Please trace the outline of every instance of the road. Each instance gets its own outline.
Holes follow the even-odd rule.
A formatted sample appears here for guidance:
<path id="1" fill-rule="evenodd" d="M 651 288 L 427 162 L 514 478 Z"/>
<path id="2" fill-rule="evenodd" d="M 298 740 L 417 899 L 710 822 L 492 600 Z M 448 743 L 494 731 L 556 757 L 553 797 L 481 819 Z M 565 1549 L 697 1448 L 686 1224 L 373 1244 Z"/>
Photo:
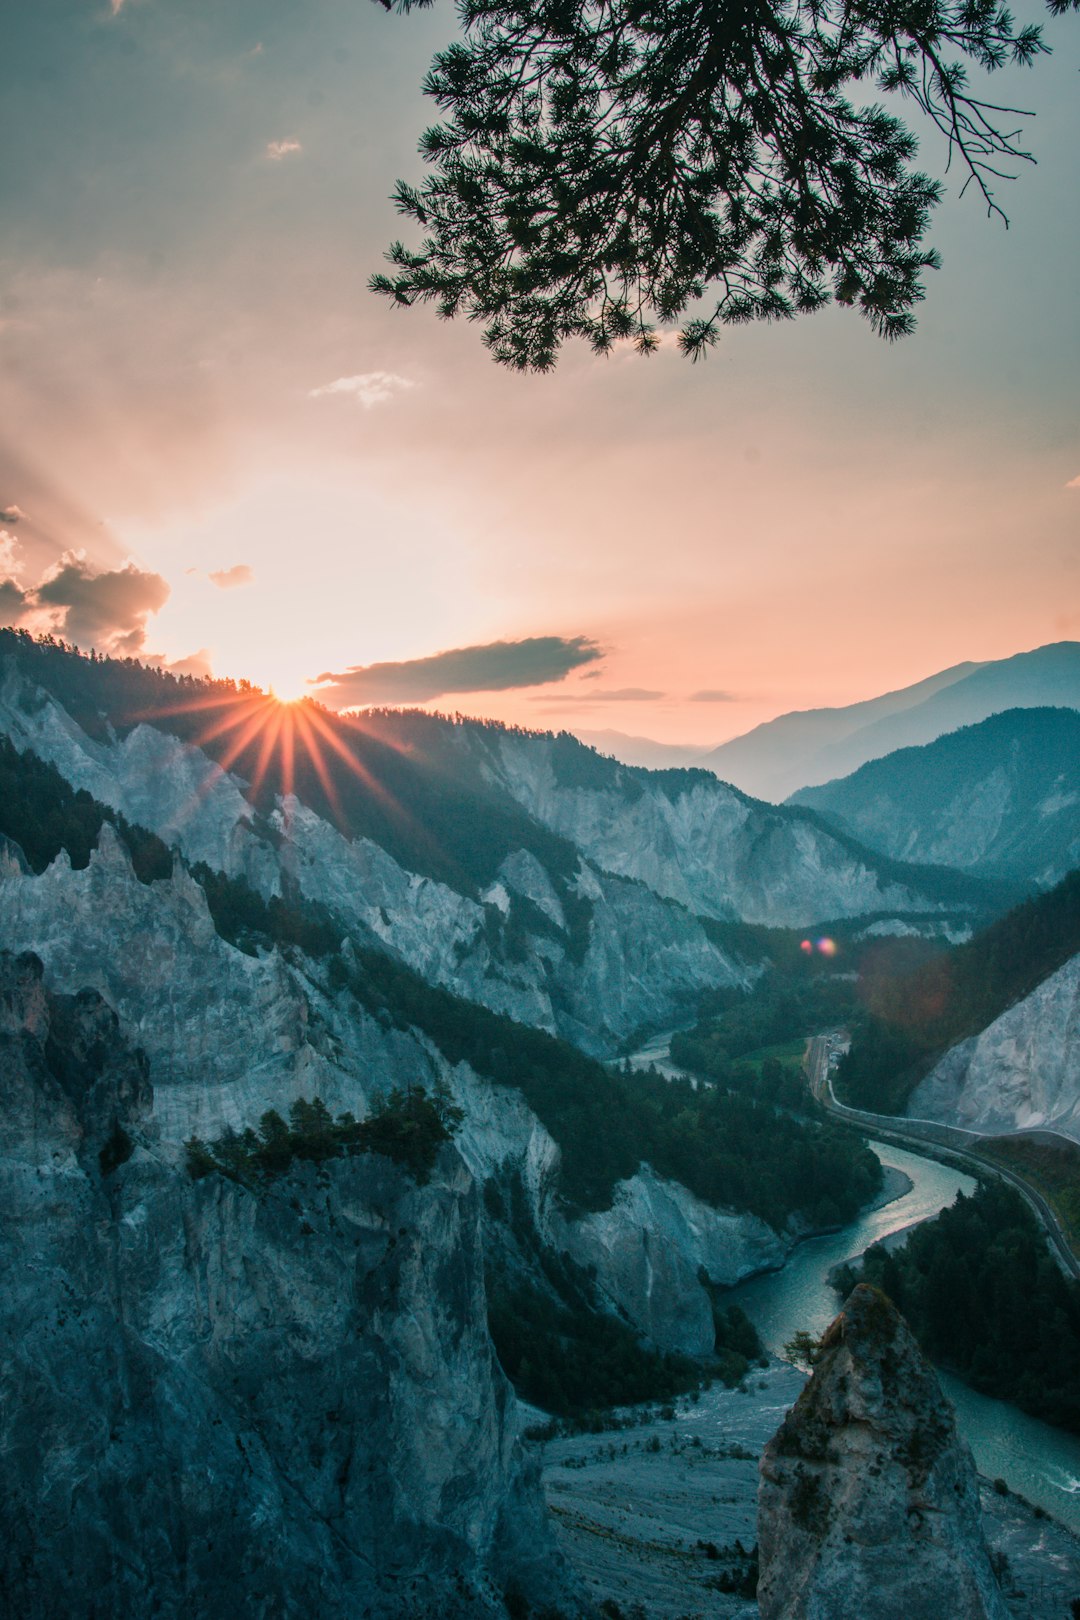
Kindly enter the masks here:
<path id="1" fill-rule="evenodd" d="M 980 1154 L 979 1146 L 986 1141 L 1052 1135 L 1074 1147 L 1072 1139 L 1044 1130 L 1029 1132 L 1003 1133 L 997 1137 L 929 1120 L 879 1115 L 848 1107 L 835 1098 L 829 1064 L 831 1053 L 844 1048 L 844 1039 L 838 1032 L 809 1039 L 806 1063 L 811 1092 L 829 1112 L 881 1137 L 917 1151 L 931 1145 L 945 1149 L 958 1158 L 967 1161 L 976 1173 L 988 1171 L 1011 1184 L 1025 1199 L 1044 1228 L 1064 1273 L 1080 1281 L 1080 1264 L 1054 1211 L 1039 1191 L 1019 1175 Z"/>

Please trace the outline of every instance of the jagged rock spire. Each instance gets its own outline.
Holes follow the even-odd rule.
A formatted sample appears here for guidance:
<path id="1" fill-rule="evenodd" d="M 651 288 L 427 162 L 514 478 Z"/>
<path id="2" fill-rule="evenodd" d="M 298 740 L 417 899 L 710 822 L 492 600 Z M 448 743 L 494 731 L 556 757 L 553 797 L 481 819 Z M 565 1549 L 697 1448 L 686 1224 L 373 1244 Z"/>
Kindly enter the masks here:
<path id="1" fill-rule="evenodd" d="M 1008 1613 L 994 1576 L 982 1532 L 976 1478 L 970 1452 L 957 1433 L 954 1412 L 900 1314 L 882 1293 L 862 1283 L 855 1289 L 822 1340 L 822 1354 L 808 1385 L 763 1453 L 759 1497 L 760 1578 L 758 1596 L 762 1620 L 1004 1620 Z"/>

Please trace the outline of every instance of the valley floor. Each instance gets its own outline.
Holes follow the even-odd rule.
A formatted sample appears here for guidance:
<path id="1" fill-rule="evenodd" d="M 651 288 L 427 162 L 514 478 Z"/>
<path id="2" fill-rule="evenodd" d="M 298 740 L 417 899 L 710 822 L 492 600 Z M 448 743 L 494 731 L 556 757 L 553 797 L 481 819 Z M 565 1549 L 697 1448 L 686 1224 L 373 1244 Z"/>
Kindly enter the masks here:
<path id="1" fill-rule="evenodd" d="M 718 1590 L 719 1573 L 739 1562 L 735 1542 L 747 1550 L 755 1546 L 758 1457 L 805 1381 L 803 1375 L 788 1364 L 774 1360 L 768 1369 L 751 1373 L 745 1393 L 716 1386 L 695 1403 L 680 1401 L 675 1415 L 622 1431 L 552 1440 L 543 1449 L 543 1486 L 562 1549 L 583 1577 L 594 1600 L 613 1599 L 625 1615 L 652 1620 L 757 1620 L 756 1602 Z M 986 1533 L 992 1552 L 1005 1558 L 1003 1586 L 1011 1613 L 1019 1620 L 1063 1620 L 1080 1591 L 1080 1540 L 1053 1520 L 1037 1514 L 1016 1495 L 1002 1496 L 986 1481 L 981 1482 Z"/>

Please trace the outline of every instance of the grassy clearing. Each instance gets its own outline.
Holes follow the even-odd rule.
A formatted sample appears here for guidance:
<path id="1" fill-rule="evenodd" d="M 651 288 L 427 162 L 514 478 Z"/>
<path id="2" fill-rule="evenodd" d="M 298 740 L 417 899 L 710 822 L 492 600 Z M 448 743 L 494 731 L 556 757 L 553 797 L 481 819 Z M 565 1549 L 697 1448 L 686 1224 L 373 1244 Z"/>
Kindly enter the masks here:
<path id="1" fill-rule="evenodd" d="M 752 1067 L 759 1071 L 763 1063 L 769 1059 L 774 1059 L 785 1067 L 797 1069 L 802 1067 L 807 1044 L 805 1038 L 799 1037 L 788 1041 L 775 1043 L 762 1047 L 738 1059 L 738 1063 Z"/>

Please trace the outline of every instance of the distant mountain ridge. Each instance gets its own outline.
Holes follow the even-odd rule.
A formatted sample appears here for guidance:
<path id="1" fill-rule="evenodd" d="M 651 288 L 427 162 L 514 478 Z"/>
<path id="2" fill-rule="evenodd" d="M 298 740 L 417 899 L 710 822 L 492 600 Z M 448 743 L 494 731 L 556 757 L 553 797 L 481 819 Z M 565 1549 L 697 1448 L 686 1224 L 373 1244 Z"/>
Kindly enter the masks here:
<path id="1" fill-rule="evenodd" d="M 960 664 L 907 688 L 849 706 L 792 712 L 764 724 L 703 756 L 697 763 L 754 796 L 778 802 L 800 790 L 845 776 L 865 763 L 901 748 L 929 743 L 942 734 L 978 722 L 1006 709 L 1038 707 L 1080 708 L 1080 642 L 1059 642 L 993 662 Z"/>
<path id="2" fill-rule="evenodd" d="M 1008 710 L 918 747 L 905 748 L 863 765 L 849 777 L 794 793 L 787 803 L 815 809 L 869 846 L 899 860 L 935 863 L 1050 886 L 1080 862 L 1080 712 L 1070 708 L 1024 708 Z"/>
<path id="3" fill-rule="evenodd" d="M 684 745 L 665 743 L 651 738 L 628 734 L 609 728 L 595 730 L 572 728 L 573 732 L 581 742 L 603 754 L 612 756 L 624 764 L 651 769 L 685 768 L 699 764 L 702 758 L 711 751 L 709 745 Z"/>

